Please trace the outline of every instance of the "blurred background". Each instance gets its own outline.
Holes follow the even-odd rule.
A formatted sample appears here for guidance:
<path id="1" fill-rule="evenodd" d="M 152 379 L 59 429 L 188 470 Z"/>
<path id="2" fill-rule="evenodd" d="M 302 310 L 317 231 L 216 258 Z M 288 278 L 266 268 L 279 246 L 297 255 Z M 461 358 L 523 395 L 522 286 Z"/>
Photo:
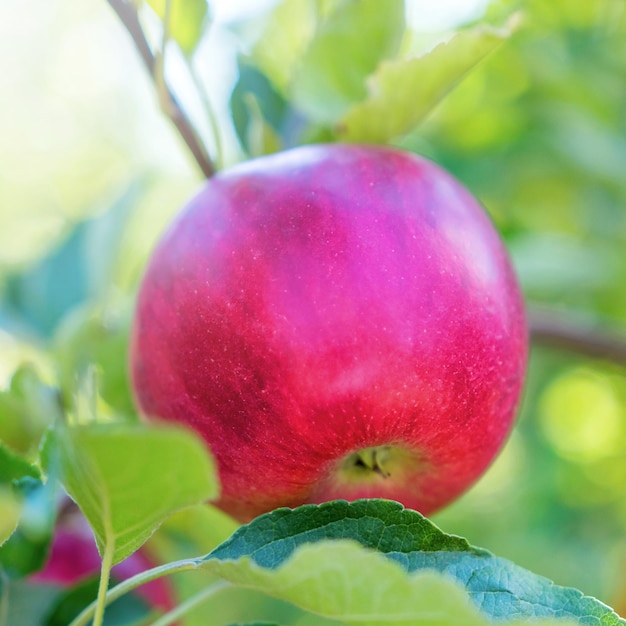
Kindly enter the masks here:
<path id="1" fill-rule="evenodd" d="M 156 92 L 125 30 L 105 0 L 1 0 L 0 15 L 0 437 L 16 450 L 28 453 L 45 424 L 32 384 L 58 384 L 71 399 L 84 380 L 79 373 L 95 364 L 99 378 L 99 409 L 102 413 L 134 415 L 125 372 L 126 339 L 133 294 L 151 248 L 169 220 L 202 182 L 202 173 L 160 107 Z M 479 22 L 499 23 L 515 9 L 523 10 L 523 26 L 475 69 L 417 129 L 398 143 L 442 163 L 482 200 L 509 247 L 531 311 L 546 311 L 583 328 L 608 330 L 622 337 L 626 324 L 626 4 L 621 0 L 535 0 L 499 2 L 440 2 L 435 13 L 431 3 L 409 0 L 407 14 L 412 32 L 423 45 L 445 36 L 451 28 Z M 517 427 L 502 455 L 475 488 L 433 519 L 442 527 L 563 585 L 577 587 L 626 613 L 626 365 L 572 351 L 533 345 L 528 381 Z M 167 78 L 211 152 L 218 149 L 205 108 L 208 100 L 219 131 L 222 164 L 233 164 L 253 151 L 244 141 L 233 87 L 246 91 L 244 54 L 248 53 L 275 1 L 222 2 L 210 1 L 211 24 L 193 56 L 193 74 L 174 55 Z M 190 520 L 176 520 L 155 539 L 155 551 L 175 553 L 172 537 Z M 212 542 L 209 529 L 195 547 L 204 549 Z"/>

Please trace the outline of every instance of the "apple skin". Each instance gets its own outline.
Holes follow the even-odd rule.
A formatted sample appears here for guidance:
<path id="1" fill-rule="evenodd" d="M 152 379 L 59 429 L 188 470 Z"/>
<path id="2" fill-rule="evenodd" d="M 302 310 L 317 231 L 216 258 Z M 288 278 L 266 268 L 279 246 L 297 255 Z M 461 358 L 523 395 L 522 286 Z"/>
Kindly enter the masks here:
<path id="1" fill-rule="evenodd" d="M 217 505 L 243 522 L 277 507 L 341 498 L 384 497 L 428 515 L 456 498 L 477 480 L 499 451 L 512 427 L 524 377 L 527 352 L 527 331 L 520 291 L 505 248 L 481 206 L 454 177 L 426 159 L 388 147 L 333 144 L 302 147 L 242 164 L 211 178 L 176 219 L 155 250 L 140 287 L 131 338 L 131 370 L 136 401 L 144 415 L 189 425 L 202 436 L 216 458 L 223 491 Z M 355 452 L 374 449 L 391 461 L 369 463 Z"/>

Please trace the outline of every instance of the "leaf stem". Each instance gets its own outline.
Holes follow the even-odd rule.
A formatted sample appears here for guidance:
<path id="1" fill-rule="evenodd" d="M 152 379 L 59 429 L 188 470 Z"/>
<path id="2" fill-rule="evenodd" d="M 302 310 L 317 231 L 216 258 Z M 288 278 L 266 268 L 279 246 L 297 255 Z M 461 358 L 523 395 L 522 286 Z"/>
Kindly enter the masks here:
<path id="1" fill-rule="evenodd" d="M 104 616 L 105 608 L 107 604 L 107 594 L 110 576 L 110 572 L 112 567 L 115 548 L 115 542 L 111 541 L 106 542 L 102 560 L 100 578 L 93 622 L 93 626 L 102 626 Z"/>
<path id="2" fill-rule="evenodd" d="M 167 85 L 165 87 L 170 105 L 166 113 L 177 129 L 183 140 L 184 140 L 205 177 L 209 178 L 215 174 L 215 167 L 204 145 L 189 119 Z M 134 5 L 126 0 L 108 0 L 109 4 L 122 22 L 132 39 L 147 70 L 155 83 L 157 82 L 158 62 L 150 47 L 140 22 L 137 10 Z"/>
<path id="3" fill-rule="evenodd" d="M 169 37 L 169 29 L 171 9 L 171 0 L 165 0 L 165 8 L 162 22 L 163 26 L 162 33 L 161 45 L 160 49 L 155 56 L 155 61 L 153 75 L 157 92 L 158 100 L 162 110 L 166 116 L 171 117 L 173 112 L 172 107 L 172 98 L 165 79 L 165 58 Z"/>
<path id="4" fill-rule="evenodd" d="M 223 145 L 216 113 L 208 93 L 196 71 L 191 59 L 185 57 L 186 62 L 189 74 L 196 89 L 202 105 L 209 122 L 215 146 L 215 160 L 217 169 L 222 169 L 224 162 L 224 158 Z"/>
<path id="5" fill-rule="evenodd" d="M 161 577 L 175 573 L 196 569 L 200 566 L 201 559 L 193 558 L 173 562 L 147 570 L 130 578 L 115 586 L 107 592 L 103 601 L 105 606 L 132 590 L 146 583 Z M 97 610 L 97 605 L 98 599 L 85 608 L 68 626 L 87 626 Z"/>
<path id="6" fill-rule="evenodd" d="M 153 622 L 152 626 L 169 626 L 179 618 L 185 615 L 205 601 L 216 595 L 225 589 L 232 587 L 232 584 L 226 581 L 219 581 L 206 587 L 196 594 L 192 596 L 172 610 L 162 616 Z"/>

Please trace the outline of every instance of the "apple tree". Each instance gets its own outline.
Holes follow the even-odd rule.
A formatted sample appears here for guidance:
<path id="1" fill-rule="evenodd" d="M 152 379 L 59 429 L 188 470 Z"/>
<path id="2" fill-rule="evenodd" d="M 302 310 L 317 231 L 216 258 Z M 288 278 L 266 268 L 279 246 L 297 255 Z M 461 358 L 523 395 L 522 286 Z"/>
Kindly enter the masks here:
<path id="1" fill-rule="evenodd" d="M 2 6 L 0 29 L 24 71 L 0 65 L 8 89 L 2 117 L 0 276 L 0 626 L 291 624 L 599 624 L 626 624 L 626 424 L 626 181 L 625 12 L 622 0 L 499 0 L 443 11 L 414 0 L 284 0 L 251 4 L 236 17 L 217 0 L 55 0 L 43 8 L 33 1 Z"/>

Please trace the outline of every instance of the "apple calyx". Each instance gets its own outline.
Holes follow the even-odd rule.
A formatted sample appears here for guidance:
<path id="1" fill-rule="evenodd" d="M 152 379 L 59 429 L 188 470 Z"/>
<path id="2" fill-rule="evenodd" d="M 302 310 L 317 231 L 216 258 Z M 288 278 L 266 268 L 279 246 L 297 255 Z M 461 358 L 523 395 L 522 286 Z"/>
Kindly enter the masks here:
<path id="1" fill-rule="evenodd" d="M 358 450 L 350 454 L 341 461 L 339 472 L 342 477 L 348 481 L 365 482 L 371 480 L 386 479 L 396 477 L 418 462 L 416 454 L 401 446 L 385 445 L 379 445 Z"/>

